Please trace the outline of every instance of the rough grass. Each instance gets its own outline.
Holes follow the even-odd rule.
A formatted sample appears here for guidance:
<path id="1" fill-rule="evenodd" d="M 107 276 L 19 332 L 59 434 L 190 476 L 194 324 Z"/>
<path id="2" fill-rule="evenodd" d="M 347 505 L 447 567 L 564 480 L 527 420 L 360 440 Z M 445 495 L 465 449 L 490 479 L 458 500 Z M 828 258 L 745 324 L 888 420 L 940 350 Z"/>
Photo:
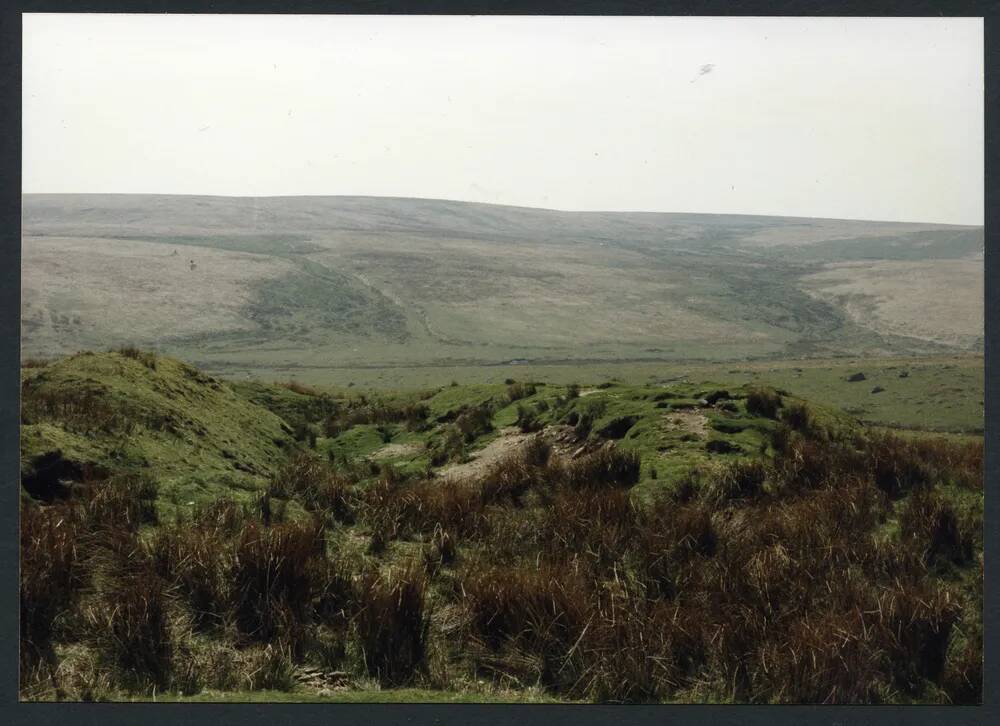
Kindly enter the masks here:
<path id="1" fill-rule="evenodd" d="M 517 405 L 530 406 L 544 427 L 510 455 L 466 478 L 439 477 L 435 471 L 289 449 L 251 491 L 163 511 L 160 474 L 107 460 L 108 472 L 78 476 L 60 497 L 22 497 L 21 696 L 32 699 L 147 699 L 162 693 L 226 700 L 227 694 L 278 689 L 290 699 L 404 688 L 587 701 L 801 703 L 977 702 L 982 695 L 982 443 L 904 435 L 872 430 L 782 392 L 779 409 L 749 403 L 754 391 L 736 386 L 631 386 L 618 383 L 576 397 L 563 387 L 543 386 L 511 403 L 504 387 L 467 390 L 452 386 L 406 405 L 426 406 L 420 438 L 432 443 L 451 429 L 463 446 L 480 446 L 513 422 Z M 125 355 L 126 375 L 165 375 L 174 363 L 161 357 L 155 371 Z M 302 413 L 314 394 L 284 390 L 274 398 Z M 708 435 L 738 444 L 741 454 L 706 452 Z M 344 410 L 382 410 L 367 401 L 329 398 Z M 620 438 L 606 426 L 625 417 L 636 417 Z M 684 422 L 704 421 L 705 433 L 670 423 L 679 414 Z M 574 415 L 593 424 L 584 435 L 568 421 Z M 53 411 L 44 426 L 60 426 L 63 412 Z"/>

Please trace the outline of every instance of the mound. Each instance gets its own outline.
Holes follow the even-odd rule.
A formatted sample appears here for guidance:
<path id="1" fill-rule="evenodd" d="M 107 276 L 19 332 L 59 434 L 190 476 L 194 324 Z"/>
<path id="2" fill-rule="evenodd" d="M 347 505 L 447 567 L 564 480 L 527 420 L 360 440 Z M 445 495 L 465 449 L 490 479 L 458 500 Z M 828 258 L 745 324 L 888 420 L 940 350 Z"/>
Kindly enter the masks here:
<path id="1" fill-rule="evenodd" d="M 35 498 L 51 499 L 65 494 L 72 483 L 113 470 L 144 471 L 159 483 L 160 499 L 175 504 L 216 497 L 224 491 L 234 496 L 255 490 L 284 457 L 283 450 L 292 442 L 288 425 L 276 415 L 236 394 L 227 384 L 179 361 L 123 348 L 122 352 L 78 354 L 22 374 L 22 435 L 21 464 L 23 488 Z"/>

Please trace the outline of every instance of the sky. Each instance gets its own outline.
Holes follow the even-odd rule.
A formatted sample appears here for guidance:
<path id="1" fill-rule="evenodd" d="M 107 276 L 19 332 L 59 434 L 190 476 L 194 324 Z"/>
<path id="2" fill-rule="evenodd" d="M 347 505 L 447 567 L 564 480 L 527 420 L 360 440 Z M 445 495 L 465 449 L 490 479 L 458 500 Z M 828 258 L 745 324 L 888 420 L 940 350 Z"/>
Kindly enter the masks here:
<path id="1" fill-rule="evenodd" d="M 437 198 L 573 210 L 734 213 L 973 224 L 983 224 L 983 28 L 981 19 L 700 18 L 341 16 L 283 16 L 35 14 L 23 16 L 23 192 L 156 193 L 249 196 L 294 195 L 363 195 Z"/>

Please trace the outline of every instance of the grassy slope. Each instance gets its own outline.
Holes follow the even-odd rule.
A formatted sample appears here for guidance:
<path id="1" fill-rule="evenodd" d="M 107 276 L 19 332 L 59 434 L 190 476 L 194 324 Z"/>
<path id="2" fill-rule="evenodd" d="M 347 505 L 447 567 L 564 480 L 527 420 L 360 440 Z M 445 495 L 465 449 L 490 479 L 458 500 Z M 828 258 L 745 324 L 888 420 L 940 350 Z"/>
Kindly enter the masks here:
<path id="1" fill-rule="evenodd" d="M 63 458 L 108 469 L 148 470 L 160 484 L 161 501 L 174 504 L 213 499 L 225 492 L 238 497 L 255 490 L 283 457 L 283 449 L 291 443 L 288 425 L 276 415 L 236 394 L 227 384 L 176 360 L 160 357 L 153 368 L 119 353 L 73 355 L 42 368 L 26 369 L 22 376 L 24 397 L 21 460 L 23 472 L 31 472 L 39 458 L 60 450 Z M 82 389 L 93 390 L 94 399 L 80 415 L 70 417 L 42 408 L 32 403 L 42 399 L 60 402 Z M 99 429 L 93 412 L 96 408 L 122 416 Z"/>

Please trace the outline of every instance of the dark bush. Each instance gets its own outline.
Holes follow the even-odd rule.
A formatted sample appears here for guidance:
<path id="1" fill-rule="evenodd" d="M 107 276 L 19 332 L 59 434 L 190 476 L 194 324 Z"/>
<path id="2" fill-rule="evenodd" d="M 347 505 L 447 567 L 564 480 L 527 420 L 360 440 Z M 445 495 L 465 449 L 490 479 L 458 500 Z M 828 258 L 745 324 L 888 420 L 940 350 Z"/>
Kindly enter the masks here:
<path id="1" fill-rule="evenodd" d="M 516 424 L 522 433 L 531 433 L 536 432 L 542 429 L 543 425 L 539 420 L 537 410 L 518 404 L 516 411 L 517 415 Z"/>
<path id="2" fill-rule="evenodd" d="M 771 419 L 776 418 L 779 409 L 782 405 L 782 398 L 774 389 L 764 388 L 755 388 L 748 393 L 746 401 L 746 407 L 748 412 L 755 415 Z"/>
<path id="3" fill-rule="evenodd" d="M 812 431 L 815 426 L 814 416 L 808 406 L 802 403 L 796 403 L 787 407 L 783 410 L 781 418 L 784 423 L 792 429 L 804 433 L 808 433 Z"/>
<path id="4" fill-rule="evenodd" d="M 493 430 L 492 421 L 494 410 L 492 403 L 487 402 L 482 404 L 464 409 L 455 419 L 454 424 L 463 435 L 465 443 L 471 443 L 481 436 Z"/>

